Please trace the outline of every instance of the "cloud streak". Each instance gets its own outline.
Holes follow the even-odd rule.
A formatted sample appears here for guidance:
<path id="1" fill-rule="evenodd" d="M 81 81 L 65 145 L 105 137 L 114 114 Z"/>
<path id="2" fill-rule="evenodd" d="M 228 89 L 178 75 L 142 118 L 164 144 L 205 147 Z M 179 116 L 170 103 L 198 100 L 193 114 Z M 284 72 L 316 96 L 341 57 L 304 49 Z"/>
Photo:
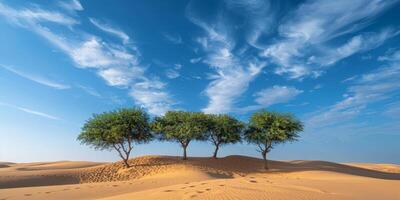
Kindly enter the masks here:
<path id="1" fill-rule="evenodd" d="M 130 40 L 130 38 L 126 33 L 121 30 L 110 25 L 105 23 L 103 23 L 93 18 L 89 18 L 90 22 L 94 25 L 101 30 L 111 34 L 120 38 L 124 44 L 129 44 Z"/>
<path id="2" fill-rule="evenodd" d="M 272 105 L 283 103 L 286 103 L 292 100 L 303 92 L 303 91 L 298 89 L 294 87 L 275 85 L 273 87 L 267 88 L 260 91 L 254 94 L 256 105 L 248 106 L 243 108 L 239 108 L 236 112 L 247 112 L 256 110 L 266 108 Z"/>
<path id="3" fill-rule="evenodd" d="M 165 39 L 173 43 L 174 44 L 183 44 L 183 40 L 181 36 L 178 34 L 173 34 L 175 35 L 168 33 L 164 33 L 163 35 Z"/>
<path id="4" fill-rule="evenodd" d="M 71 87 L 68 85 L 62 84 L 45 78 L 35 75 L 24 72 L 18 70 L 13 67 L 2 65 L 0 63 L 0 67 L 19 76 L 32 81 L 40 84 L 46 86 L 56 89 L 62 90 L 64 89 L 68 89 Z"/>
<path id="5" fill-rule="evenodd" d="M 43 112 L 37 111 L 27 108 L 15 105 L 5 103 L 1 102 L 0 101 L 0 105 L 5 106 L 19 110 L 24 112 L 30 114 L 38 116 L 49 119 L 54 120 L 61 120 L 60 118 L 49 114 L 47 114 Z"/>

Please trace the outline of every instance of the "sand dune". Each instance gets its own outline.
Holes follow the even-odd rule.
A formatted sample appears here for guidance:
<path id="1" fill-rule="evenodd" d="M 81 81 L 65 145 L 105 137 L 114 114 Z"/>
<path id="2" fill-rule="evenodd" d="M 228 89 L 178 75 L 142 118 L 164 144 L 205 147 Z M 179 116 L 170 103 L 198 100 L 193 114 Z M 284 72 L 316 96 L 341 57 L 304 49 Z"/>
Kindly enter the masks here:
<path id="1" fill-rule="evenodd" d="M 0 200 L 37 199 L 97 199 L 112 200 L 135 199 L 240 199 L 370 199 L 400 200 L 400 166 L 385 164 L 371 164 L 353 163 L 343 164 L 320 161 L 271 161 L 271 169 L 268 173 L 262 170 L 262 161 L 254 158 L 239 156 L 230 156 L 216 160 L 208 158 L 191 158 L 187 161 L 182 161 L 179 157 L 157 156 L 145 156 L 130 160 L 132 169 L 125 169 L 120 162 L 111 164 L 83 162 L 23 163 L 25 164 L 0 163 L 7 166 L 0 169 Z"/>

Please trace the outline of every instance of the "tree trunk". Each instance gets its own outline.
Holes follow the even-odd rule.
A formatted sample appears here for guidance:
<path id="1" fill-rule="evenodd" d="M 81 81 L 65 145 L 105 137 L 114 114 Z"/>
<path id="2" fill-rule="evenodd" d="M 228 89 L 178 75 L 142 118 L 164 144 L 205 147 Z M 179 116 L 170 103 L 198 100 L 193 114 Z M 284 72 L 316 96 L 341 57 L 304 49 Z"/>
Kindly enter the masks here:
<path id="1" fill-rule="evenodd" d="M 129 158 L 129 157 L 125 159 L 123 159 L 124 164 L 126 168 L 130 168 L 130 166 L 128 162 Z"/>
<path id="2" fill-rule="evenodd" d="M 217 158 L 217 154 L 219 149 L 219 145 L 216 145 L 215 150 L 213 156 L 214 160 L 215 159 Z"/>
<path id="3" fill-rule="evenodd" d="M 187 145 L 183 145 L 182 148 L 183 146 L 183 160 L 187 160 Z"/>
<path id="4" fill-rule="evenodd" d="M 268 162 L 267 157 L 267 152 L 265 151 L 263 152 L 262 153 L 262 154 L 264 162 L 264 168 L 265 170 L 269 170 Z"/>

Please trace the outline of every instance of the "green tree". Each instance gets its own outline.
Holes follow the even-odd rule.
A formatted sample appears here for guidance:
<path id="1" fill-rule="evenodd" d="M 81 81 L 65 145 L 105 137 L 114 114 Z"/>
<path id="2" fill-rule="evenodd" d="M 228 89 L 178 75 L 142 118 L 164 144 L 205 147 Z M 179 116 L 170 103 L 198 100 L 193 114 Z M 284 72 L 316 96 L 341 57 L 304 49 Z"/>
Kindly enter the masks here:
<path id="1" fill-rule="evenodd" d="M 133 143 L 143 143 L 151 141 L 152 137 L 149 122 L 149 116 L 144 110 L 137 108 L 130 108 L 128 109 L 121 109 L 100 114 L 94 114 L 84 125 L 80 134 L 77 139 L 82 143 L 93 147 L 100 150 L 116 150 L 127 168 L 131 167 L 128 162 L 130 154 L 133 148 Z"/>
<path id="2" fill-rule="evenodd" d="M 248 126 L 248 128 L 245 132 L 245 138 L 249 143 L 253 143 L 257 145 L 261 154 L 262 154 L 264 161 L 264 168 L 268 169 L 267 155 L 271 150 L 275 144 L 283 143 L 287 141 L 292 141 L 297 140 L 299 132 L 303 130 L 303 126 L 302 123 L 289 114 L 284 114 L 273 112 L 263 111 L 255 112 L 251 117 Z"/>
<path id="3" fill-rule="evenodd" d="M 217 154 L 219 149 L 221 145 L 223 145 L 231 143 L 236 143 L 241 141 L 241 134 L 244 127 L 244 124 L 238 120 L 228 115 L 215 115 L 211 114 L 206 116 L 208 116 L 208 122 L 207 120 L 208 128 L 208 137 L 215 147 L 214 153 L 213 154 L 213 158 L 217 158 Z"/>
<path id="4" fill-rule="evenodd" d="M 156 117 L 152 126 L 154 132 L 160 135 L 160 140 L 175 141 L 179 142 L 183 150 L 183 159 L 186 160 L 187 158 L 187 148 L 189 144 L 193 140 L 206 140 L 205 133 L 207 129 L 206 118 L 205 114 L 198 112 L 172 111 L 168 111 L 164 116 L 160 117 Z"/>

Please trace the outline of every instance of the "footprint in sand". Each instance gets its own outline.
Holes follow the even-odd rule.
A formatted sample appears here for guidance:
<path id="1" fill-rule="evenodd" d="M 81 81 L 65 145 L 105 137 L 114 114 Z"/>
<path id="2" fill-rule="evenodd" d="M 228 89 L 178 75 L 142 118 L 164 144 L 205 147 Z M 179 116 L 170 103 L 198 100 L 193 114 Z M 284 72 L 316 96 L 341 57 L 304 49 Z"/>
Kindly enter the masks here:
<path id="1" fill-rule="evenodd" d="M 24 196 L 32 196 L 32 194 L 24 194 Z"/>
<path id="2" fill-rule="evenodd" d="M 162 191 L 165 192 L 173 192 L 175 190 L 164 190 L 166 191 Z"/>
<path id="3" fill-rule="evenodd" d="M 112 187 L 118 187 L 118 185 L 112 185 Z"/>
<path id="4" fill-rule="evenodd" d="M 190 198 L 198 197 L 197 196 L 197 195 L 191 195 Z"/>
<path id="5" fill-rule="evenodd" d="M 202 191 L 195 191 L 200 194 L 204 192 Z"/>
<path id="6" fill-rule="evenodd" d="M 201 183 L 201 185 L 206 185 L 208 183 Z"/>
<path id="7" fill-rule="evenodd" d="M 194 188 L 196 186 L 192 185 L 188 187 Z"/>
<path id="8" fill-rule="evenodd" d="M 207 188 L 204 190 L 209 191 L 211 190 L 211 188 Z"/>
<path id="9" fill-rule="evenodd" d="M 253 180 L 248 181 L 252 183 L 257 183 L 257 181 Z"/>
<path id="10" fill-rule="evenodd" d="M 220 184 L 219 186 L 226 186 L 224 184 Z"/>
<path id="11" fill-rule="evenodd" d="M 48 191 L 46 192 L 44 193 L 46 194 L 50 194 L 52 192 Z"/>

